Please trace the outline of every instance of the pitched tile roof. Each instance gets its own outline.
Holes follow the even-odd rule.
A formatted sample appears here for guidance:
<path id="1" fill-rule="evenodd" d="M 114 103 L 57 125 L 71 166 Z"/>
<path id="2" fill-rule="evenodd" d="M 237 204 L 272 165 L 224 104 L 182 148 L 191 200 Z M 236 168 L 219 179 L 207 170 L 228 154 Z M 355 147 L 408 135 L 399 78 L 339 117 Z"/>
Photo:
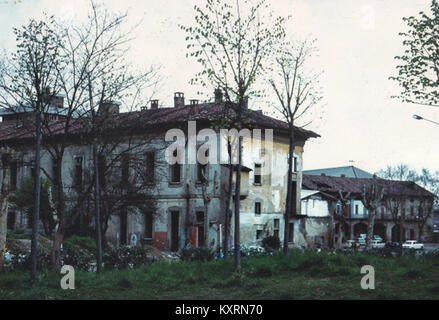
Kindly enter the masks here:
<path id="1" fill-rule="evenodd" d="M 351 192 L 352 195 L 362 195 L 364 185 L 367 188 L 375 184 L 380 187 L 384 187 L 384 195 L 387 196 L 428 197 L 435 197 L 435 195 L 413 182 L 407 181 L 397 181 L 374 178 L 359 178 L 337 177 L 310 175 L 303 174 L 302 187 L 308 190 L 317 190 L 329 193 L 347 192 Z"/>
<path id="2" fill-rule="evenodd" d="M 197 121 L 209 123 L 215 118 L 222 117 L 227 117 L 224 107 L 220 104 L 208 103 L 194 106 L 192 105 L 176 108 L 167 108 L 149 109 L 140 111 L 120 113 L 112 115 L 113 119 L 112 128 L 117 129 L 135 127 L 147 129 L 160 129 L 171 126 L 185 123 L 188 121 Z M 21 122 L 11 121 L 0 122 L 0 141 L 5 141 L 18 139 L 31 138 L 35 136 L 33 128 L 33 124 L 29 122 L 22 126 Z M 260 112 L 253 111 L 244 115 L 244 119 L 252 126 L 260 128 L 271 128 L 280 133 L 288 133 L 288 124 L 282 121 L 265 115 Z M 77 134 L 86 132 L 86 126 L 83 119 L 71 119 L 71 127 L 68 133 Z M 50 134 L 60 134 L 64 131 L 65 119 L 55 120 L 50 122 Z M 295 127 L 295 132 L 296 136 L 305 140 L 309 138 L 320 137 L 317 133 L 297 127 Z M 42 132 L 49 134 L 47 128 Z"/>

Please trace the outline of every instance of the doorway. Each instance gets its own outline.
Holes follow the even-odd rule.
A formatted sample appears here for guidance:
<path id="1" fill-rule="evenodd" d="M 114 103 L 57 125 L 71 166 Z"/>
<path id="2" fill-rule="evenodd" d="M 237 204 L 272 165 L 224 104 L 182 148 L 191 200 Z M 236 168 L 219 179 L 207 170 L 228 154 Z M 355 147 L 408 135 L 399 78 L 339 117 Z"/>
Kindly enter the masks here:
<path id="1" fill-rule="evenodd" d="M 127 211 L 125 208 L 120 214 L 120 244 L 122 245 L 126 245 L 127 243 Z"/>
<path id="2" fill-rule="evenodd" d="M 171 211 L 171 251 L 177 251 L 179 247 L 179 211 Z"/>

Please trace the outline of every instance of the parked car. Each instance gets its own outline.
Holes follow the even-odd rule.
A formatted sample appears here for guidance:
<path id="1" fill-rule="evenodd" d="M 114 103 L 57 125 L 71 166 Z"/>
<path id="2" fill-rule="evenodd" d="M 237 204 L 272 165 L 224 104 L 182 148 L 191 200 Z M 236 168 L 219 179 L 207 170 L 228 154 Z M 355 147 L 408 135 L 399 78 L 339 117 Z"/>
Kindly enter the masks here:
<path id="1" fill-rule="evenodd" d="M 378 240 L 379 242 L 383 242 L 383 238 L 382 237 L 378 235 L 374 235 L 374 240 Z"/>
<path id="2" fill-rule="evenodd" d="M 372 248 L 384 248 L 386 244 L 385 243 L 378 240 L 372 240 L 371 242 Z"/>
<path id="3" fill-rule="evenodd" d="M 357 245 L 361 247 L 367 246 L 366 245 L 366 239 L 361 237 L 359 238 L 357 238 Z"/>
<path id="4" fill-rule="evenodd" d="M 424 249 L 424 244 L 420 243 L 415 240 L 408 240 L 403 243 L 402 248 L 407 249 Z"/>

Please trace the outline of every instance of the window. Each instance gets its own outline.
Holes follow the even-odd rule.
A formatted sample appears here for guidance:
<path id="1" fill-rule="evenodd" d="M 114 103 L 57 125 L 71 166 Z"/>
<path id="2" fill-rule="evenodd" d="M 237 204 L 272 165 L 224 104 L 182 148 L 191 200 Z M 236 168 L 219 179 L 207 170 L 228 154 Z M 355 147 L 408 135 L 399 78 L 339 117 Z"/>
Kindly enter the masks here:
<path id="1" fill-rule="evenodd" d="M 414 214 L 414 208 L 412 205 L 410 208 L 410 215 L 413 216 Z"/>
<path id="2" fill-rule="evenodd" d="M 262 178 L 261 174 L 262 168 L 261 164 L 255 164 L 254 179 L 254 184 L 259 185 L 261 185 Z"/>
<path id="3" fill-rule="evenodd" d="M 205 242 L 204 233 L 205 233 L 204 228 L 204 212 L 202 211 L 197 211 L 196 213 L 198 232 L 198 247 L 202 247 L 205 246 Z"/>
<path id="4" fill-rule="evenodd" d="M 105 178 L 106 174 L 106 159 L 104 155 L 99 155 L 98 158 L 98 169 L 99 179 L 99 183 L 102 188 L 105 188 L 106 184 Z"/>
<path id="5" fill-rule="evenodd" d="M 146 179 L 147 183 L 154 183 L 155 179 L 155 152 L 147 152 L 145 156 L 146 174 Z"/>
<path id="6" fill-rule="evenodd" d="M 205 178 L 206 180 L 208 175 L 207 170 L 207 164 L 201 164 L 197 159 L 197 182 L 202 183 L 200 182 L 205 182 Z M 209 157 L 209 153 L 207 149 L 204 156 L 207 157 L 205 158 Z"/>
<path id="7" fill-rule="evenodd" d="M 151 239 L 153 238 L 153 216 L 152 212 L 146 212 L 145 215 L 145 223 L 144 234 L 144 238 Z"/>
<path id="8" fill-rule="evenodd" d="M 341 212 L 341 206 L 338 202 L 336 205 L 336 214 L 340 214 Z"/>
<path id="9" fill-rule="evenodd" d="M 82 188 L 83 168 L 83 157 L 81 156 L 75 156 L 74 159 L 74 182 L 73 180 L 74 186 L 75 188 L 80 189 Z"/>
<path id="10" fill-rule="evenodd" d="M 297 163 L 298 165 L 297 161 L 297 157 L 293 157 L 293 172 L 297 172 L 298 170 Z"/>
<path id="11" fill-rule="evenodd" d="M 32 159 L 30 168 L 31 172 L 31 178 L 34 179 L 36 178 L 36 174 L 35 161 L 33 160 Z"/>
<path id="12" fill-rule="evenodd" d="M 263 231 L 264 230 L 256 230 L 256 240 L 260 240 L 262 239 Z"/>
<path id="13" fill-rule="evenodd" d="M 176 163 L 170 166 L 171 171 L 170 169 L 171 181 L 173 183 L 177 183 L 181 182 L 181 163 L 180 165 L 177 161 Z M 174 157 L 178 156 L 177 155 L 177 150 L 174 150 Z"/>
<path id="14" fill-rule="evenodd" d="M 261 214 L 261 202 L 255 202 L 255 214 L 256 216 L 260 216 Z"/>
<path id="15" fill-rule="evenodd" d="M 122 156 L 121 171 L 122 182 L 128 182 L 129 180 L 129 169 L 130 163 L 129 155 L 125 154 Z"/>
<path id="16" fill-rule="evenodd" d="M 181 182 L 181 165 L 177 163 L 173 165 L 171 165 L 171 182 L 173 183 L 177 183 Z"/>
<path id="17" fill-rule="evenodd" d="M 279 219 L 274 219 L 273 224 L 274 233 L 272 234 L 276 237 L 279 238 L 280 221 Z"/>
<path id="18" fill-rule="evenodd" d="M 17 170 L 18 168 L 17 161 L 12 161 L 10 165 L 10 183 L 11 191 L 12 191 L 16 190 L 17 184 Z"/>
<path id="19" fill-rule="evenodd" d="M 355 214 L 358 215 L 359 213 L 359 207 L 357 203 L 355 206 Z"/>
<path id="20" fill-rule="evenodd" d="M 288 237 L 289 235 L 288 242 L 292 243 L 293 241 L 294 243 L 294 223 L 289 223 L 289 233 Z"/>

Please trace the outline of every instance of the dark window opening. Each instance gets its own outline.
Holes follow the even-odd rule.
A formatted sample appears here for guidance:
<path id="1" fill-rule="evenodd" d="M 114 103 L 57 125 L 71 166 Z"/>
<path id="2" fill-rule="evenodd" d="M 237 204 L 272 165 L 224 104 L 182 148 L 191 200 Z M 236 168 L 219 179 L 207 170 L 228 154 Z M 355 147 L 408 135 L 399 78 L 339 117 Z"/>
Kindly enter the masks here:
<path id="1" fill-rule="evenodd" d="M 10 185 L 11 191 L 12 191 L 16 190 L 17 184 L 17 174 L 18 166 L 17 161 L 12 161 L 10 167 Z"/>
<path id="2" fill-rule="evenodd" d="M 152 239 L 153 237 L 153 216 L 151 212 L 147 212 L 146 214 L 145 212 L 145 224 L 144 237 L 148 239 Z"/>
<path id="3" fill-rule="evenodd" d="M 74 159 L 75 166 L 74 169 L 74 187 L 78 189 L 82 189 L 83 171 L 83 157 L 81 156 L 76 156 Z"/>
<path id="4" fill-rule="evenodd" d="M 14 211 L 10 211 L 8 212 L 7 221 L 7 229 L 12 230 L 16 229 L 15 228 L 16 218 L 16 212 Z"/>
<path id="5" fill-rule="evenodd" d="M 121 174 L 122 178 L 122 182 L 125 183 L 129 181 L 129 172 L 130 160 L 128 155 L 123 155 L 122 160 Z"/>
<path id="6" fill-rule="evenodd" d="M 256 240 L 258 240 L 262 239 L 263 231 L 264 230 L 256 230 Z"/>
<path id="7" fill-rule="evenodd" d="M 274 224 L 274 233 L 273 235 L 278 238 L 279 238 L 280 221 L 279 219 L 278 219 L 274 219 L 273 226 Z"/>
<path id="8" fill-rule="evenodd" d="M 297 157 L 293 157 L 293 172 L 297 172 L 298 171 L 297 168 L 298 170 L 297 163 Z"/>
<path id="9" fill-rule="evenodd" d="M 259 202 L 255 202 L 255 214 L 256 216 L 260 216 L 261 214 L 261 203 Z"/>
<path id="10" fill-rule="evenodd" d="M 33 159 L 31 162 L 31 169 L 30 167 L 31 173 L 31 178 L 34 179 L 36 178 L 36 173 L 35 162 Z"/>
<path id="11" fill-rule="evenodd" d="M 176 183 L 177 183 L 181 182 L 181 165 L 177 163 L 171 166 L 171 182 Z"/>
<path id="12" fill-rule="evenodd" d="M 262 180 L 261 171 L 262 171 L 261 167 L 262 168 L 261 164 L 255 164 L 254 180 L 254 184 L 256 184 L 260 185 Z"/>
<path id="13" fill-rule="evenodd" d="M 292 193 L 291 191 L 292 199 L 292 215 L 296 215 L 297 213 L 297 183 L 298 182 L 294 181 L 292 183 Z"/>
<path id="14" fill-rule="evenodd" d="M 293 243 L 294 241 L 294 223 L 289 223 L 289 227 L 288 242 Z"/>
<path id="15" fill-rule="evenodd" d="M 105 188 L 106 184 L 105 177 L 106 163 L 106 159 L 104 155 L 98 155 L 98 167 L 99 185 L 102 187 L 100 188 Z"/>
<path id="16" fill-rule="evenodd" d="M 170 246 L 171 251 L 177 251 L 179 247 L 179 211 L 171 211 L 171 248 Z"/>
<path id="17" fill-rule="evenodd" d="M 205 246 L 205 242 L 204 233 L 205 233 L 204 226 L 204 212 L 202 211 L 197 211 L 196 213 L 198 232 L 198 246 L 201 247 Z"/>
<path id="18" fill-rule="evenodd" d="M 126 208 L 125 210 L 124 208 L 120 214 L 120 244 L 122 245 L 126 245 L 127 243 L 127 233 L 128 235 L 127 228 L 127 218 L 128 216 Z"/>
<path id="19" fill-rule="evenodd" d="M 149 183 L 154 183 L 155 177 L 155 153 L 153 152 L 147 152 L 145 156 L 146 166 L 146 182 Z"/>

